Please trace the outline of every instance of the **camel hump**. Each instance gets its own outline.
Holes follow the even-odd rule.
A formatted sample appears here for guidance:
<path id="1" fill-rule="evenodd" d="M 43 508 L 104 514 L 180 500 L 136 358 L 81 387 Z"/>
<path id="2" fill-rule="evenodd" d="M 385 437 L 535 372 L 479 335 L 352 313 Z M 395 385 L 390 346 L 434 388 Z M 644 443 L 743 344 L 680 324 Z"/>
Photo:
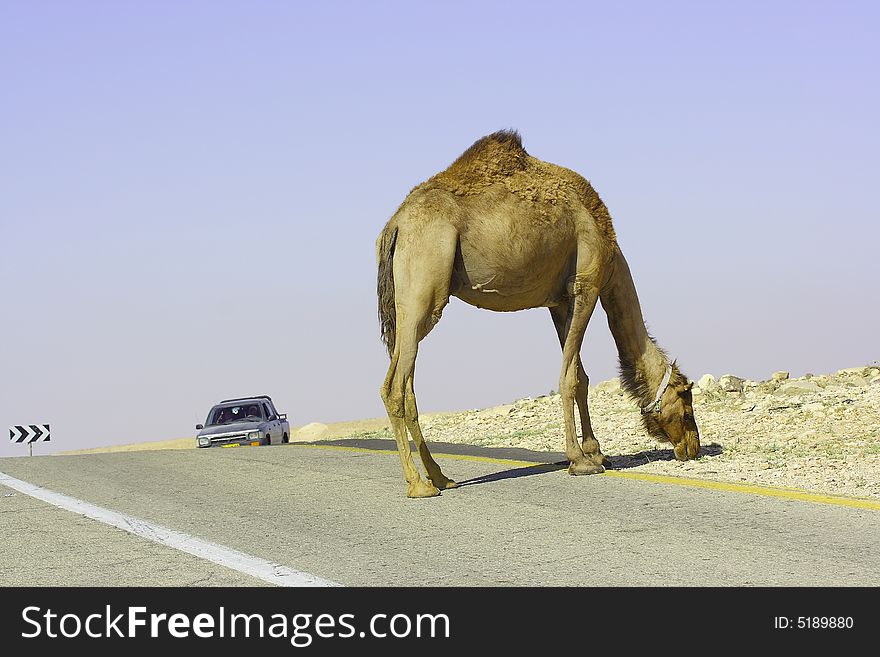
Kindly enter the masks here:
<path id="1" fill-rule="evenodd" d="M 426 185 L 440 188 L 458 195 L 468 196 L 482 192 L 485 188 L 514 174 L 526 170 L 529 156 L 523 147 L 520 135 L 514 130 L 501 130 L 479 139 L 458 157 L 450 166 L 427 181 Z"/>
<path id="2" fill-rule="evenodd" d="M 605 237 L 613 243 L 616 239 L 610 216 L 606 207 L 588 181 L 576 172 L 530 156 L 523 147 L 520 135 L 516 130 L 500 130 L 477 140 L 447 168 L 413 189 L 407 201 L 411 203 L 415 200 L 424 198 L 424 193 L 439 189 L 460 197 L 471 197 L 485 193 L 492 187 L 504 188 L 524 201 L 540 204 L 545 207 L 581 205 L 587 209 Z"/>
<path id="3" fill-rule="evenodd" d="M 516 130 L 509 129 L 498 131 L 479 139 L 460 155 L 448 169 L 466 167 L 475 161 L 479 161 L 496 163 L 501 166 L 510 165 L 515 169 L 521 169 L 525 167 L 525 159 L 528 155 L 523 146 L 520 134 Z"/>

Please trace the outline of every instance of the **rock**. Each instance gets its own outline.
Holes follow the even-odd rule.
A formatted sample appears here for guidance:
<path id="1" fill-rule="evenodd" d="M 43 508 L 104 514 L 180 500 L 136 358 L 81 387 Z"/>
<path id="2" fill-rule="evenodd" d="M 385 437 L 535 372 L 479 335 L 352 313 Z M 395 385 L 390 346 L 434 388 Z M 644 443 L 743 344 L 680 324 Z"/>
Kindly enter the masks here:
<path id="1" fill-rule="evenodd" d="M 293 431 L 290 437 L 292 442 L 306 442 L 320 439 L 322 435 L 326 433 L 328 429 L 327 425 L 319 422 L 313 422 Z"/>
<path id="2" fill-rule="evenodd" d="M 788 380 L 790 375 L 789 371 L 777 371 L 772 374 L 772 381 L 781 381 Z"/>
<path id="3" fill-rule="evenodd" d="M 619 378 L 614 378 L 609 380 L 601 382 L 595 386 L 595 390 L 598 392 L 602 392 L 612 394 L 622 394 L 623 392 L 622 386 Z"/>
<path id="4" fill-rule="evenodd" d="M 812 402 L 814 403 L 809 403 L 804 406 L 804 409 L 814 413 L 824 413 L 825 408 L 823 404 L 819 402 Z"/>
<path id="5" fill-rule="evenodd" d="M 813 392 L 821 392 L 823 389 L 811 381 L 807 380 L 805 381 L 794 381 L 784 384 L 779 388 L 778 393 L 789 395 L 796 395 Z"/>
<path id="6" fill-rule="evenodd" d="M 860 367 L 858 368 L 847 368 L 838 370 L 836 374 L 839 376 L 855 375 L 860 376 L 864 376 L 866 368 Z"/>
<path id="7" fill-rule="evenodd" d="M 705 374 L 698 380 L 697 386 L 704 392 L 708 392 L 717 388 L 718 386 L 717 382 L 714 376 L 710 374 Z"/>
<path id="8" fill-rule="evenodd" d="M 725 374 L 718 380 L 718 384 L 721 389 L 726 392 L 742 392 L 743 390 L 744 379 L 730 374 Z"/>
<path id="9" fill-rule="evenodd" d="M 876 384 L 880 383 L 880 375 L 876 376 L 869 380 L 871 381 L 868 383 L 872 384 Z"/>

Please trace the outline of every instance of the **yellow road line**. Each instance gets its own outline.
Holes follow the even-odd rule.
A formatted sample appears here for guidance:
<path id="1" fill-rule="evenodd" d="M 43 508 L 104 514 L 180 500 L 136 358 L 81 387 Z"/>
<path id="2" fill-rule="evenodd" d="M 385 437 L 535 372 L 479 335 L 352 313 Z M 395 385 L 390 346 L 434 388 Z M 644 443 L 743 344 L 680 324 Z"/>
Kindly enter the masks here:
<path id="1" fill-rule="evenodd" d="M 673 476 L 634 472 L 624 472 L 611 470 L 604 473 L 608 476 L 683 486 L 742 493 L 795 500 L 865 509 L 880 510 L 880 501 L 874 500 L 815 493 L 799 489 L 776 487 L 752 484 L 744 484 L 712 480 L 705 480 Z"/>
<path id="2" fill-rule="evenodd" d="M 613 477 L 682 486 L 742 493 L 856 508 L 880 510 L 880 500 L 875 500 L 815 493 L 799 489 L 698 479 L 675 476 L 613 470 L 608 470 L 603 474 Z M 549 463 L 526 461 L 479 456 L 438 453 L 432 453 L 435 457 L 439 458 L 506 465 L 520 467 L 533 467 L 554 465 Z M 299 445 L 294 446 L 300 447 L 397 455 L 397 450 L 382 450 L 366 448 L 329 445 Z"/>

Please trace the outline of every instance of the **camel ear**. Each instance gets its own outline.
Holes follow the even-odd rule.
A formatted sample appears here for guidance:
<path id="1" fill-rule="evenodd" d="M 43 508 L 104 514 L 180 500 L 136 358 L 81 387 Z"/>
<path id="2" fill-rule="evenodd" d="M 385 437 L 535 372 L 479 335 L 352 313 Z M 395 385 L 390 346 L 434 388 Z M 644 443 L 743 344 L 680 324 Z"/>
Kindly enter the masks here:
<path id="1" fill-rule="evenodd" d="M 685 390 L 688 391 L 692 390 L 694 384 L 693 381 L 689 381 L 685 387 Z"/>

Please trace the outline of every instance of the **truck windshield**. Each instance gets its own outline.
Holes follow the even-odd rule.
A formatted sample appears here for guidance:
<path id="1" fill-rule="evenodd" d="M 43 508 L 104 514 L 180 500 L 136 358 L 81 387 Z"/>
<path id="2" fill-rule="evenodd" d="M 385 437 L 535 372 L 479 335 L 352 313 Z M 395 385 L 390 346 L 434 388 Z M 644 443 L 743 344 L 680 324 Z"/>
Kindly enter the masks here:
<path id="1" fill-rule="evenodd" d="M 254 403 L 253 404 L 231 405 L 214 407 L 209 414 L 206 425 L 208 426 L 229 424 L 239 422 L 260 420 L 264 419 L 262 410 L 260 404 Z"/>

